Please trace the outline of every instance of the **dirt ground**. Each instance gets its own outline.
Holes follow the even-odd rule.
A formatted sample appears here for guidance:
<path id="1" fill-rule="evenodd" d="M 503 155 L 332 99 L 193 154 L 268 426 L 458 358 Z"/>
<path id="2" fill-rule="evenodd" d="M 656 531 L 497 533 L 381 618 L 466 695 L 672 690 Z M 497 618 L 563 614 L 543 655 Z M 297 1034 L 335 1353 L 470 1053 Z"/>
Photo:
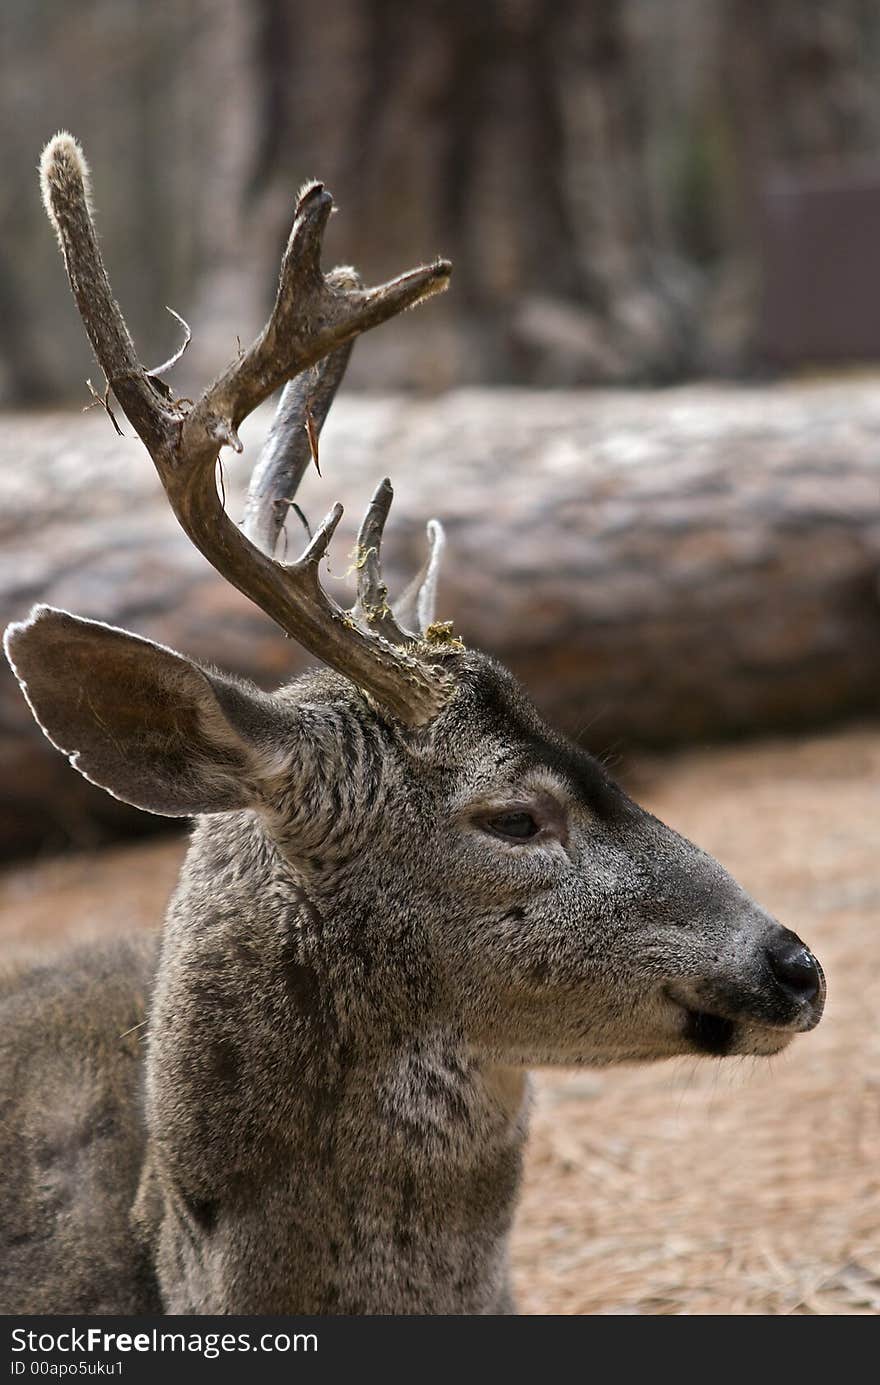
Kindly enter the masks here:
<path id="1" fill-rule="evenodd" d="M 760 901 L 813 945 L 829 977 L 827 1014 L 820 1027 L 774 1060 L 689 1060 L 650 1068 L 539 1074 L 524 1193 L 513 1242 L 520 1311 L 533 1314 L 879 1314 L 880 1304 L 880 996 L 878 813 L 880 806 L 880 729 L 860 728 L 793 741 L 775 741 L 684 755 L 638 766 L 636 794 L 660 816 L 718 856 Z M 92 937 L 158 922 L 183 850 L 180 840 L 14 868 L 0 878 L 0 956 L 45 951 L 63 937 Z"/>

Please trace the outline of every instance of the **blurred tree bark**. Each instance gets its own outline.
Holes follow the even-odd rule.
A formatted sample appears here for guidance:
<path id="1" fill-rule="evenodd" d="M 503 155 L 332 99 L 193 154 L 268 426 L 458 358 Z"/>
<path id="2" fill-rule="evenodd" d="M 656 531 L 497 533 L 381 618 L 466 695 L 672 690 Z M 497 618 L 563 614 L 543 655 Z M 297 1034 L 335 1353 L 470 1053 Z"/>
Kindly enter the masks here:
<path id="1" fill-rule="evenodd" d="M 0 341 L 0 399 L 21 405 L 54 398 L 88 398 L 83 381 L 96 370 L 71 300 L 55 240 L 41 205 L 36 170 L 41 148 L 58 128 L 69 128 L 81 140 L 93 169 L 99 229 L 109 267 L 145 360 L 162 360 L 177 330 L 165 310 L 167 303 L 219 335 L 205 358 L 193 364 L 211 369 L 234 353 L 236 332 L 252 331 L 262 306 L 257 295 L 270 287 L 275 268 L 258 266 L 259 291 L 242 270 L 242 189 L 250 166 L 256 69 L 251 57 L 253 23 L 245 0 L 86 0 L 74 6 L 63 0 L 9 0 L 0 7 L 0 126 L 4 131 L 4 178 L 0 186 L 0 308 L 8 308 Z M 201 331 L 193 350 L 204 349 Z"/>
<path id="2" fill-rule="evenodd" d="M 866 159 L 876 161 L 880 144 L 880 8 L 871 0 L 837 0 L 833 6 L 819 0 L 728 0 L 725 6 L 721 70 L 729 109 L 737 115 L 730 128 L 736 148 L 734 202 L 738 209 L 736 233 L 744 251 L 758 259 L 761 228 L 761 191 L 775 170 L 848 168 Z"/>
<path id="3" fill-rule="evenodd" d="M 873 0 L 789 0 L 728 0 L 726 11 L 727 32 L 723 47 L 725 68 L 734 87 L 732 98 L 740 115 L 736 126 L 744 142 L 746 167 L 766 170 L 775 163 L 875 157 L 880 143 L 880 104 L 877 93 L 877 64 L 880 57 L 880 10 Z"/>
<path id="4" fill-rule="evenodd" d="M 854 157 L 880 146 L 880 10 L 872 0 L 614 0 L 333 0 L 82 0 L 9 0 L 0 10 L 0 117 L 9 145 L 0 202 L 0 305 L 8 329 L 0 346 L 0 398 L 19 402 L 67 395 L 91 369 L 39 203 L 33 169 L 40 147 L 57 126 L 73 127 L 92 158 L 106 255 L 146 359 L 166 357 L 174 330 L 163 305 L 182 311 L 196 332 L 180 388 L 221 366 L 256 326 L 270 296 L 296 187 L 308 175 L 326 180 L 342 209 L 328 237 L 327 259 L 351 260 L 373 279 L 442 250 L 456 261 L 454 291 L 429 316 L 412 317 L 356 354 L 351 379 L 362 384 L 431 386 L 502 381 L 561 386 L 587 382 L 658 381 L 743 367 L 756 313 L 757 209 L 762 181 L 774 162 Z"/>
<path id="5" fill-rule="evenodd" d="M 662 200 L 669 190 L 653 185 L 650 163 L 662 147 L 670 117 L 650 77 L 671 45 L 681 0 L 667 7 L 665 27 L 645 3 L 576 4 L 558 0 L 422 0 L 341 0 L 329 25 L 325 5 L 314 0 L 259 0 L 260 140 L 250 192 L 279 242 L 285 230 L 292 167 L 308 158 L 334 188 L 362 260 L 380 274 L 392 273 L 414 253 L 442 250 L 456 261 L 455 294 L 432 318 L 373 346 L 363 377 L 431 383 L 470 380 L 566 385 L 587 380 L 667 379 L 688 368 L 692 276 L 664 239 Z M 438 339 L 433 351 L 420 349 L 425 333 Z"/>

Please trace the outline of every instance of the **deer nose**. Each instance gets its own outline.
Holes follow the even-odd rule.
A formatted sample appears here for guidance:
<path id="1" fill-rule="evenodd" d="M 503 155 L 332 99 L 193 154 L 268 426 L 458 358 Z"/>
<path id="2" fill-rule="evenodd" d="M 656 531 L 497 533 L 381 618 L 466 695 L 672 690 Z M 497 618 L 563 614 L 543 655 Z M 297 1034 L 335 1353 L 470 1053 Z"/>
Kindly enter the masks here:
<path id="1" fill-rule="evenodd" d="M 776 980 L 783 989 L 798 999 L 808 1003 L 815 999 L 821 987 L 821 972 L 815 959 L 799 938 L 791 932 L 785 931 L 780 939 L 765 950 L 770 967 Z"/>

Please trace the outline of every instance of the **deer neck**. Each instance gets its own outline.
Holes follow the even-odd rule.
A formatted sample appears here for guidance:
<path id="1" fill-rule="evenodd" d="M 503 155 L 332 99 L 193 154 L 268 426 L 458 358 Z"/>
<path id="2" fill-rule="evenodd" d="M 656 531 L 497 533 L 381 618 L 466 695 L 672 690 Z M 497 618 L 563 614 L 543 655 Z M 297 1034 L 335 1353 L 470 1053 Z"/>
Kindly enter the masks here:
<path id="1" fill-rule="evenodd" d="M 369 1011 L 370 980 L 362 976 L 360 990 L 325 957 L 319 933 L 334 921 L 317 918 L 302 897 L 289 899 L 289 918 L 277 905 L 242 914 L 225 886 L 197 920 L 192 916 L 196 897 L 206 904 L 204 872 L 197 871 L 195 895 L 187 876 L 169 916 L 153 1007 L 147 1081 L 148 1159 L 136 1216 L 154 1251 L 164 1302 L 173 1312 L 494 1312 L 504 1296 L 506 1245 L 518 1184 L 528 1105 L 525 1072 L 485 1065 L 468 1052 L 460 1036 L 429 1013 L 417 1027 L 395 1003 Z"/>

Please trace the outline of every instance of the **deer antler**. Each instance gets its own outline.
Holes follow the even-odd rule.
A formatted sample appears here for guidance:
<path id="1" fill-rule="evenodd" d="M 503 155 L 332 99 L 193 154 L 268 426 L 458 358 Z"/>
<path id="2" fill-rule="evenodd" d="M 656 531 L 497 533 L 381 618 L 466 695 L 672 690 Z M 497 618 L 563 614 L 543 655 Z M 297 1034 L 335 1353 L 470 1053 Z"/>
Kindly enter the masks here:
<path id="1" fill-rule="evenodd" d="M 40 163 L 44 204 L 57 233 L 74 297 L 97 359 L 124 412 L 149 451 L 175 515 L 186 533 L 213 566 L 309 651 L 351 679 L 407 725 L 422 725 L 436 715 L 450 698 L 454 682 L 435 657 L 417 657 L 405 646 L 413 640 L 391 615 L 378 572 L 378 547 L 392 492 L 387 480 L 377 491 L 361 532 L 358 600 L 352 613 L 342 610 L 321 587 L 317 571 L 343 510 L 335 504 L 297 563 L 283 564 L 272 557 L 284 514 L 279 501 L 290 500 L 308 457 L 302 426 L 292 450 L 284 439 L 297 436 L 296 422 L 309 416 L 318 431 L 343 373 L 354 337 L 446 287 L 452 268 L 446 260 L 414 269 L 379 287 L 364 289 L 352 271 L 320 271 L 321 242 L 333 200 L 320 183 L 308 184 L 300 193 L 291 234 L 282 261 L 276 300 L 268 322 L 252 346 L 221 375 L 191 407 L 173 402 L 167 389 L 141 366 L 103 264 L 89 204 L 88 170 L 79 144 L 63 132 L 48 143 Z M 217 492 L 215 466 L 222 445 L 242 452 L 238 429 L 245 416 L 288 381 L 274 432 L 284 465 L 272 465 L 271 440 L 251 484 L 245 534 L 228 518 Z"/>

